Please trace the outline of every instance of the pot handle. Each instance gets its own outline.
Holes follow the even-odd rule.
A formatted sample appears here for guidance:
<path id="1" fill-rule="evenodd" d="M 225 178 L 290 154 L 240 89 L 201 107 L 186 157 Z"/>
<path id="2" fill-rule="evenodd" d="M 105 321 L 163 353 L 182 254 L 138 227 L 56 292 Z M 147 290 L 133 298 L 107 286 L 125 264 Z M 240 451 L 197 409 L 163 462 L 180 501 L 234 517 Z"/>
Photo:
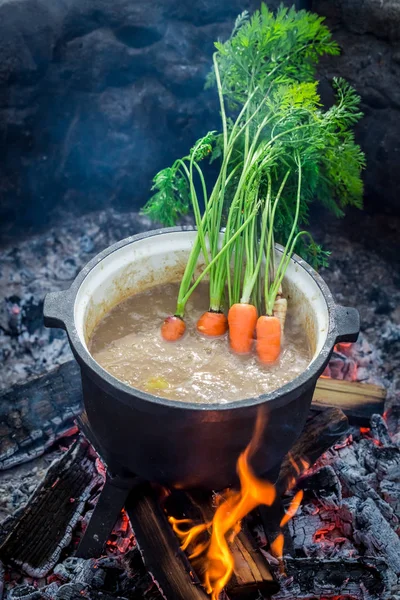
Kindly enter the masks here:
<path id="1" fill-rule="evenodd" d="M 335 343 L 342 342 L 355 342 L 357 341 L 360 329 L 360 316 L 358 310 L 354 308 L 337 305 L 335 311 L 335 318 L 337 333 Z"/>
<path id="2" fill-rule="evenodd" d="M 66 326 L 63 317 L 63 308 L 65 300 L 65 291 L 60 291 L 58 292 L 53 292 L 46 294 L 44 301 L 43 311 L 44 321 L 44 325 L 49 328 L 60 328 L 66 331 Z"/>

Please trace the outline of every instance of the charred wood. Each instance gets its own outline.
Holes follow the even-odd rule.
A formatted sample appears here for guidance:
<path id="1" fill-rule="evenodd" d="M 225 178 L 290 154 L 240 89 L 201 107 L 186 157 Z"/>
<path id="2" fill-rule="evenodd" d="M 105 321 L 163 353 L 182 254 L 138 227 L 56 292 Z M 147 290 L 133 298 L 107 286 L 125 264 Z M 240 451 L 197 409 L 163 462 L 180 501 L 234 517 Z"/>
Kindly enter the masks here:
<path id="1" fill-rule="evenodd" d="M 327 450 L 336 442 L 344 437 L 348 431 L 348 420 L 345 414 L 339 408 L 328 408 L 317 415 L 308 421 L 301 435 L 295 443 L 290 452 L 285 458 L 282 464 L 278 479 L 275 485 L 278 495 L 282 495 L 290 486 L 291 482 L 295 480 Z"/>
<path id="2" fill-rule="evenodd" d="M 370 424 L 372 437 L 378 442 L 383 445 L 389 445 L 387 446 L 393 445 L 389 434 L 387 425 L 383 417 L 379 414 L 375 414 L 371 416 Z"/>
<path id="3" fill-rule="evenodd" d="M 82 515 L 86 502 L 94 490 L 102 485 L 103 480 L 96 470 L 94 457 L 90 448 L 86 442 L 78 440 L 62 458 L 50 467 L 44 480 L 40 485 L 2 543 L 0 549 L 0 555 L 3 560 L 18 566 L 31 577 L 43 577 L 53 568 L 60 556 L 61 551 L 70 543 L 73 530 Z"/>
<path id="4" fill-rule="evenodd" d="M 259 598 L 259 593 L 267 595 L 276 593 L 279 587 L 272 575 L 267 562 L 257 545 L 245 523 L 242 523 L 242 529 L 229 546 L 235 562 L 234 571 L 226 589 L 229 598 L 245 597 L 249 600 Z M 187 493 L 182 492 L 171 495 L 166 508 L 174 514 L 177 507 L 174 503 L 175 497 L 178 501 L 179 512 L 195 522 L 204 522 L 211 521 L 215 512 L 211 495 L 202 493 Z"/>
<path id="5" fill-rule="evenodd" d="M 314 471 L 308 476 L 303 477 L 298 483 L 298 487 L 309 493 L 313 493 L 314 497 L 318 499 L 325 508 L 330 509 L 338 509 L 342 500 L 342 487 L 338 477 L 331 465 L 326 465 Z"/>
<path id="6" fill-rule="evenodd" d="M 368 480 L 368 478 L 361 475 L 359 469 L 354 468 L 344 461 L 338 458 L 333 464 L 333 467 L 348 493 L 357 497 L 362 500 L 366 500 L 371 498 L 386 520 L 394 525 L 397 525 L 398 520 L 391 506 L 381 498 L 377 492 L 373 488 Z"/>
<path id="7" fill-rule="evenodd" d="M 371 472 L 375 474 L 378 481 L 388 480 L 391 481 L 400 481 L 400 447 L 394 445 L 388 446 L 384 446 L 376 445 L 372 440 L 364 439 L 359 444 L 358 449 L 360 458 L 362 457 L 365 467 Z"/>
<path id="8" fill-rule="evenodd" d="M 399 537 L 383 516 L 374 501 L 370 497 L 364 501 L 358 501 L 356 504 L 355 518 L 353 522 L 354 531 L 353 535 L 356 543 L 362 543 L 365 547 L 369 554 L 384 556 L 387 566 L 395 573 L 400 574 L 400 541 Z"/>
<path id="9" fill-rule="evenodd" d="M 381 481 L 379 485 L 379 489 L 381 494 L 383 498 L 386 502 L 392 509 L 397 518 L 400 519 L 400 481 Z"/>
<path id="10" fill-rule="evenodd" d="M 387 569 L 384 561 L 372 558 L 360 558 L 356 560 L 342 560 L 307 558 L 288 558 L 285 562 L 286 571 L 285 575 L 276 574 L 281 584 L 281 592 L 274 596 L 274 600 L 297 600 L 321 598 L 331 598 L 348 597 L 362 600 L 367 597 L 371 600 L 380 600 L 383 596 L 386 586 L 385 574 Z"/>
<path id="11" fill-rule="evenodd" d="M 165 513 L 160 506 L 156 491 L 148 484 L 144 484 L 135 488 L 129 496 L 126 508 L 144 563 L 154 580 L 164 598 L 168 600 L 207 600 L 207 596 L 203 590 L 184 552 L 180 549 L 178 541 L 168 521 Z"/>
<path id="12" fill-rule="evenodd" d="M 79 367 L 75 361 L 69 361 L 46 375 L 22 385 L 15 385 L 8 391 L 0 396 L 0 470 L 4 470 L 28 461 L 42 454 L 58 439 L 77 431 L 74 422 L 75 417 L 80 414 L 82 407 L 82 396 Z"/>
<path id="13" fill-rule="evenodd" d="M 385 414 L 385 418 L 387 425 L 389 434 L 393 443 L 400 446 L 400 405 L 393 405 Z"/>

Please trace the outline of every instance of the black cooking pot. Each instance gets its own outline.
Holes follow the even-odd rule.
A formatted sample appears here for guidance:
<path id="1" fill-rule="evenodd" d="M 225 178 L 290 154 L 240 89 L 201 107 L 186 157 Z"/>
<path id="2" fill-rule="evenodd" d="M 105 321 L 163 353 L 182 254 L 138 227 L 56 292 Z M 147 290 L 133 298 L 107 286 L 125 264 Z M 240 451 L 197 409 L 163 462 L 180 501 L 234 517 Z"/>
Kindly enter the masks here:
<path id="1" fill-rule="evenodd" d="M 317 380 L 325 368 L 335 344 L 341 341 L 356 342 L 359 330 L 359 316 L 357 310 L 336 305 L 328 288 L 322 279 L 310 266 L 297 256 L 292 259 L 285 278 L 284 291 L 307 331 L 314 350 L 312 362 L 303 373 L 279 389 L 256 398 L 249 398 L 225 404 L 208 405 L 163 399 L 126 385 L 105 371 L 91 356 L 86 343 L 94 327 L 108 310 L 124 298 L 155 284 L 179 280 L 195 236 L 192 228 L 171 228 L 144 233 L 128 238 L 111 246 L 92 259 L 66 291 L 47 294 L 44 306 L 45 326 L 64 328 L 67 332 L 71 347 L 81 368 L 85 408 L 91 429 L 101 448 L 105 460 L 121 473 L 134 473 L 148 480 L 171 486 L 221 489 L 236 482 L 236 459 L 250 441 L 259 409 L 267 412 L 267 421 L 261 443 L 252 461 L 255 471 L 260 475 L 272 472 L 279 464 L 303 429 Z M 282 250 L 278 245 L 276 251 L 278 258 Z"/>

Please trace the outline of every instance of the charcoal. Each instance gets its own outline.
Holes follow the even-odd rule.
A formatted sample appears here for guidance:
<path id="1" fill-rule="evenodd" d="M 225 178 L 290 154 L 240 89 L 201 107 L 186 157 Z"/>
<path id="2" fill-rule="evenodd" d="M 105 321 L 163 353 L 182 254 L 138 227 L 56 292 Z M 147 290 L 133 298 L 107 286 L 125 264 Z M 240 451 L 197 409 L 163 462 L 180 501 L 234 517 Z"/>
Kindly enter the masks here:
<path id="1" fill-rule="evenodd" d="M 338 475 L 342 483 L 350 494 L 354 495 L 361 499 L 366 500 L 367 498 L 371 498 L 379 509 L 385 519 L 396 524 L 399 522 L 391 506 L 385 502 L 373 488 L 368 481 L 367 477 L 360 475 L 358 470 L 350 466 L 344 461 L 339 459 L 334 463 L 333 467 Z"/>
<path id="2" fill-rule="evenodd" d="M 366 467 L 372 472 L 376 474 L 378 481 L 389 480 L 393 481 L 400 480 L 400 447 L 394 446 L 378 446 L 367 440 L 363 440 L 364 459 Z"/>
<path id="3" fill-rule="evenodd" d="M 281 591 L 275 596 L 273 600 L 290 599 L 296 600 L 316 598 L 345 597 L 374 600 L 381 600 L 387 587 L 386 566 L 383 560 L 379 560 L 368 558 L 362 558 L 355 560 L 339 560 L 300 558 L 294 559 L 290 558 L 285 561 L 285 574 L 276 573 L 281 585 Z"/>
<path id="4" fill-rule="evenodd" d="M 389 408 L 385 415 L 386 423 L 387 423 L 388 431 L 392 441 L 397 444 L 400 443 L 400 405 L 396 404 Z"/>
<path id="5" fill-rule="evenodd" d="M 384 557 L 389 568 L 396 574 L 400 574 L 400 540 L 396 532 L 390 527 L 389 523 L 385 520 L 374 501 L 370 497 L 366 500 L 358 503 L 354 527 L 354 538 L 357 543 L 362 543 L 371 555 Z"/>
<path id="6" fill-rule="evenodd" d="M 4 589 L 5 571 L 3 563 L 0 560 L 0 599 L 4 598 L 3 597 Z"/>
<path id="7" fill-rule="evenodd" d="M 55 598 L 58 600 L 82 600 L 82 598 L 91 598 L 92 596 L 90 587 L 80 582 L 75 583 L 62 585 L 58 590 Z"/>
<path id="8" fill-rule="evenodd" d="M 381 494 L 384 499 L 391 507 L 395 515 L 400 519 L 400 481 L 395 482 L 386 480 L 380 482 L 379 489 Z"/>
<path id="9" fill-rule="evenodd" d="M 374 439 L 383 445 L 391 445 L 391 440 L 386 422 L 382 416 L 378 414 L 376 414 L 371 417 L 371 433 Z"/>
<path id="10" fill-rule="evenodd" d="M 16 385 L 0 397 L 0 470 L 8 469 L 41 455 L 58 440 L 76 430 L 74 418 L 82 412 L 82 395 L 79 368 L 75 361 L 71 361 L 53 370 L 50 374 L 22 385 Z"/>
<path id="11" fill-rule="evenodd" d="M 84 599 L 93 600 L 128 600 L 125 597 L 112 595 L 106 592 L 94 590 L 89 586 L 79 583 L 74 583 L 72 584 L 66 584 L 60 587 L 58 590 L 54 600 L 86 600 Z"/>
<path id="12" fill-rule="evenodd" d="M 20 567 L 24 572 L 33 577 L 43 577 L 55 566 L 62 550 L 70 543 L 73 530 L 82 515 L 85 505 L 93 490 L 100 486 L 103 480 L 96 470 L 94 457 L 86 441 L 79 439 L 62 458 L 51 466 L 45 479 L 36 491 L 20 517 L 3 542 L 0 548 L 0 554 L 2 558 Z"/>
<path id="13" fill-rule="evenodd" d="M 342 487 L 339 479 L 331 465 L 327 465 L 314 471 L 309 475 L 304 477 L 299 481 L 298 486 L 299 488 L 312 493 L 326 508 L 331 509 L 337 508 L 340 506 L 342 498 Z"/>
<path id="14" fill-rule="evenodd" d="M 302 507 L 298 512 L 295 519 L 289 522 L 289 530 L 291 534 L 296 554 L 298 555 L 315 556 L 324 557 L 324 546 L 315 542 L 314 538 L 316 531 L 321 530 L 325 525 L 321 517 L 317 512 L 311 515 L 309 515 Z"/>
<path id="15" fill-rule="evenodd" d="M 8 598 L 10 600 L 42 600 L 42 594 L 37 588 L 32 585 L 28 585 L 24 584 L 25 585 L 20 585 L 16 587 L 9 593 Z"/>
<path id="16" fill-rule="evenodd" d="M 69 582 L 67 581 L 81 582 L 99 589 L 103 586 L 106 574 L 105 570 L 99 567 L 98 561 L 93 559 L 89 560 L 85 560 L 80 558 L 70 557 L 55 567 L 54 572 L 61 580 Z"/>

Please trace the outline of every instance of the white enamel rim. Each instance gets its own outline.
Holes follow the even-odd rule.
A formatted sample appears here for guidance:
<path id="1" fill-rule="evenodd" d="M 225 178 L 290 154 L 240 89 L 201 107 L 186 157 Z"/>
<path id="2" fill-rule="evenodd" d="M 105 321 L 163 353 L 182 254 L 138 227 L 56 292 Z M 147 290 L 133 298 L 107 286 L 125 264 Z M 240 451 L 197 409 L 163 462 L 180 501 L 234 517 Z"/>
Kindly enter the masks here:
<path id="1" fill-rule="evenodd" d="M 107 256 L 96 266 L 89 273 L 82 283 L 77 293 L 74 305 L 74 322 L 79 339 L 85 350 L 89 352 L 85 337 L 85 326 L 89 305 L 93 303 L 98 306 L 107 303 L 116 304 L 123 297 L 132 293 L 148 275 L 150 270 L 155 274 L 154 283 L 161 284 L 170 281 L 167 271 L 177 264 L 177 255 L 189 252 L 193 245 L 195 233 L 187 231 L 173 233 L 167 236 L 154 236 L 127 244 Z M 316 323 L 317 338 L 315 351 L 310 363 L 311 364 L 319 354 L 325 343 L 329 328 L 329 313 L 327 304 L 320 288 L 312 277 L 296 262 L 292 260 L 286 274 L 286 280 L 302 291 L 309 301 Z M 119 282 L 123 279 L 123 284 L 116 287 L 114 282 Z M 111 300 L 115 295 L 115 303 Z"/>

